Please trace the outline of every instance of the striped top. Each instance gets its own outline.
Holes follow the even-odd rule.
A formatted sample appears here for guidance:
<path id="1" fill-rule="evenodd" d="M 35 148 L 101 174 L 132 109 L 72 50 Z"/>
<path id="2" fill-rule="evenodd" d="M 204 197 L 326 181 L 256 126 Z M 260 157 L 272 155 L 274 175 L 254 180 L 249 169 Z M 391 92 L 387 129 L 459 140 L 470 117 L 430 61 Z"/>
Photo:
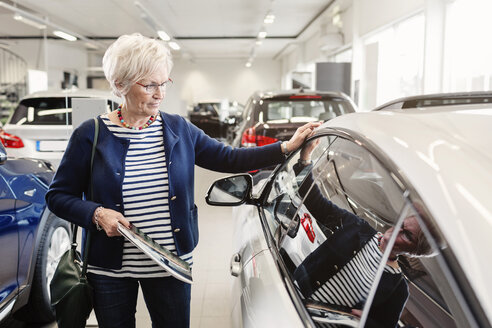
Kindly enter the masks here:
<path id="1" fill-rule="evenodd" d="M 125 159 L 125 171 L 122 188 L 124 215 L 126 219 L 161 245 L 176 254 L 169 209 L 168 198 L 168 177 L 164 147 L 164 141 L 161 115 L 148 127 L 142 130 L 134 130 L 118 126 L 110 121 L 107 115 L 102 115 L 101 118 L 108 128 L 116 137 L 127 139 L 131 142 Z M 129 242 L 125 239 L 124 244 L 122 263 L 122 268 L 118 270 L 109 269 L 88 265 L 88 271 L 97 274 L 115 277 L 144 278 L 167 277 L 171 275 Z M 192 266 L 192 252 L 180 257 Z"/>
<path id="2" fill-rule="evenodd" d="M 347 306 L 351 308 L 360 302 L 365 301 L 375 278 L 376 272 L 383 256 L 378 246 L 378 236 L 376 233 L 358 253 L 339 271 L 312 294 L 309 298 L 326 303 Z M 392 274 L 398 274 L 402 272 L 400 268 L 396 269 L 386 264 L 384 270 Z"/>

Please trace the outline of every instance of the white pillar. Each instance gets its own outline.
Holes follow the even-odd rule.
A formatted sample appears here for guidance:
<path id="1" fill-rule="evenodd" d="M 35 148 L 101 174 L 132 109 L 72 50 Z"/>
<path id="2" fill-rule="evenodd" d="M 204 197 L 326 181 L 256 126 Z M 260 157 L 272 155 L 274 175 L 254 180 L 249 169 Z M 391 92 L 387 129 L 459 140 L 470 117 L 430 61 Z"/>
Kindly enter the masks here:
<path id="1" fill-rule="evenodd" d="M 444 57 L 443 56 L 445 28 L 445 16 L 446 0 L 426 0 L 425 7 L 425 38 L 424 59 L 423 82 L 422 89 L 424 93 L 442 93 L 443 69 Z"/>

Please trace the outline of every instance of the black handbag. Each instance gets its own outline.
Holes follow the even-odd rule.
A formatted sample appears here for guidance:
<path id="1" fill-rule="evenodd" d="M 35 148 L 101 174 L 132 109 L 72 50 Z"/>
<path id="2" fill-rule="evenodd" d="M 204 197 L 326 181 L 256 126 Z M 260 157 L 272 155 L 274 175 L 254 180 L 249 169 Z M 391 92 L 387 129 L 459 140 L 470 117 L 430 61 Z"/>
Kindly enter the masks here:
<path id="1" fill-rule="evenodd" d="M 51 299 L 51 303 L 55 310 L 55 316 L 59 328 L 85 328 L 87 320 L 93 308 L 93 291 L 87 279 L 87 262 L 90 243 L 90 232 L 87 231 L 85 238 L 84 258 L 82 264 L 80 253 L 77 249 L 77 244 L 76 239 L 78 226 L 74 225 L 71 248 L 64 253 L 60 260 L 50 285 Z M 98 137 L 99 129 L 98 121 L 95 117 L 95 129 L 90 168 L 90 200 L 93 195 L 92 186 L 92 170 L 94 155 Z"/>

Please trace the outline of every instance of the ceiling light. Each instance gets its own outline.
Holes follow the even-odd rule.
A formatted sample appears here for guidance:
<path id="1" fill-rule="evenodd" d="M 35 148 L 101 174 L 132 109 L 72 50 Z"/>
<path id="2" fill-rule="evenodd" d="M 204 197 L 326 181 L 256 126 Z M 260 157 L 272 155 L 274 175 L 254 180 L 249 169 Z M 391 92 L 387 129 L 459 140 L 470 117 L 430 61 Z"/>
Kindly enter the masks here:
<path id="1" fill-rule="evenodd" d="M 265 31 L 260 31 L 258 34 L 258 38 L 261 39 L 262 39 L 266 38 L 267 34 L 267 32 Z"/>
<path id="2" fill-rule="evenodd" d="M 252 65 L 253 64 L 249 61 L 247 62 L 246 62 L 245 66 L 246 68 L 250 68 Z"/>
<path id="3" fill-rule="evenodd" d="M 180 50 L 180 47 L 176 42 L 172 41 L 167 44 L 169 44 L 169 48 L 170 47 L 174 50 Z"/>
<path id="4" fill-rule="evenodd" d="M 85 42 L 86 47 L 93 50 L 97 50 L 99 48 L 98 46 L 91 42 Z"/>
<path id="5" fill-rule="evenodd" d="M 264 23 L 267 24 L 271 24 L 273 23 L 275 19 L 275 15 L 274 15 L 270 13 L 266 15 L 264 19 Z"/>
<path id="6" fill-rule="evenodd" d="M 160 38 L 164 41 L 170 41 L 171 39 L 169 35 L 164 31 L 162 30 L 158 30 L 157 33 Z"/>
<path id="7" fill-rule="evenodd" d="M 39 29 L 45 29 L 46 27 L 46 25 L 39 23 L 33 20 L 27 18 L 23 16 L 18 13 L 15 13 L 13 17 L 16 20 Z"/>
<path id="8" fill-rule="evenodd" d="M 59 37 L 69 41 L 76 41 L 77 39 L 76 37 L 70 34 L 66 33 L 65 32 L 56 30 L 57 31 L 53 31 L 53 34 Z"/>
<path id="9" fill-rule="evenodd" d="M 258 47 L 259 46 L 262 44 L 262 40 L 258 39 L 255 41 L 255 43 Z"/>

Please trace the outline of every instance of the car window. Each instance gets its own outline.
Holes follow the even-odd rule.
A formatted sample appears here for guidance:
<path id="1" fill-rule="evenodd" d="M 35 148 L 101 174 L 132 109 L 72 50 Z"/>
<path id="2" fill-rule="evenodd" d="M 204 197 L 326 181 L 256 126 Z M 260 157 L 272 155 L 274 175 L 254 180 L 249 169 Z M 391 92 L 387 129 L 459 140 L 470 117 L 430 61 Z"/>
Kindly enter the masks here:
<path id="1" fill-rule="evenodd" d="M 301 200 L 298 193 L 299 186 L 302 180 L 306 175 L 308 171 L 306 170 L 298 172 L 294 171 L 294 167 L 300 158 L 300 151 L 290 157 L 277 173 L 273 182 L 272 187 L 268 195 L 267 206 L 263 207 L 266 209 L 265 213 L 271 234 L 280 238 L 282 233 L 286 233 L 296 212 L 296 206 Z M 329 145 L 335 139 L 329 137 L 322 137 L 317 139 L 317 145 L 313 151 L 311 156 L 312 162 L 317 162 L 327 150 Z M 296 225 L 296 222 L 291 223 Z"/>
<path id="2" fill-rule="evenodd" d="M 17 125 L 72 125 L 71 106 L 72 106 L 70 97 L 45 97 L 43 98 L 31 98 L 22 100 L 14 111 L 9 123 Z M 117 108 L 119 105 L 108 99 L 108 111 Z"/>
<path id="3" fill-rule="evenodd" d="M 342 99 L 335 98 L 330 100 L 301 100 L 303 99 L 282 101 L 274 100 L 266 100 L 262 105 L 261 104 L 265 122 L 270 123 L 308 122 L 310 121 L 327 120 L 348 112 L 350 112 L 348 103 Z"/>
<path id="4" fill-rule="evenodd" d="M 305 176 L 298 190 L 298 197 L 302 200 L 297 205 L 295 218 L 299 223 L 296 232 L 288 234 L 281 240 L 279 252 L 290 271 L 301 298 L 305 301 L 306 307 L 316 322 L 323 323 L 325 319 L 316 312 L 312 312 L 313 305 L 343 311 L 357 320 L 351 311 L 362 311 L 372 286 L 377 286 L 378 279 L 378 268 L 401 279 L 401 271 L 384 265 L 382 261 L 383 252 L 378 249 L 378 232 L 389 228 L 388 222 L 397 222 L 404 203 L 403 192 L 393 185 L 390 189 L 398 191 L 397 195 L 391 195 L 391 202 L 384 192 L 384 187 L 395 183 L 391 177 L 374 158 L 371 154 L 351 145 L 349 141 L 337 138 L 328 148 Z M 401 296 L 397 301 L 401 309 L 406 299 Z M 390 215 L 387 210 L 390 206 L 393 210 L 390 214 L 394 216 L 391 221 L 385 216 Z M 388 202 L 392 205 L 380 206 L 379 202 Z M 360 188 L 354 196 L 348 192 Z M 302 170 L 300 166 L 294 166 L 294 171 Z M 397 285 L 399 289 L 404 289 L 403 285 Z M 397 310 L 396 317 L 401 313 Z"/>
<path id="5" fill-rule="evenodd" d="M 219 116 L 220 108 L 221 103 L 198 103 L 193 109 L 193 113 L 198 114 L 205 115 L 209 115 L 214 117 L 218 117 Z"/>
<path id="6" fill-rule="evenodd" d="M 389 172 L 374 155 L 361 146 L 346 139 L 321 137 L 312 153 L 313 164 L 305 166 L 297 161 L 299 156 L 291 158 L 278 173 L 270 192 L 265 214 L 283 262 L 308 312 L 317 325 L 324 326 L 329 320 L 324 311 L 328 309 L 344 311 L 354 320 L 363 320 L 368 325 L 394 326 L 399 321 L 408 326 L 438 327 L 442 326 L 451 327 L 468 325 L 465 312 L 452 282 L 442 283 L 442 277 L 447 275 L 440 248 L 448 249 L 419 204 L 411 201 L 398 178 Z"/>

